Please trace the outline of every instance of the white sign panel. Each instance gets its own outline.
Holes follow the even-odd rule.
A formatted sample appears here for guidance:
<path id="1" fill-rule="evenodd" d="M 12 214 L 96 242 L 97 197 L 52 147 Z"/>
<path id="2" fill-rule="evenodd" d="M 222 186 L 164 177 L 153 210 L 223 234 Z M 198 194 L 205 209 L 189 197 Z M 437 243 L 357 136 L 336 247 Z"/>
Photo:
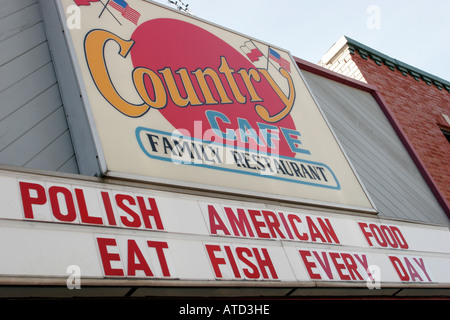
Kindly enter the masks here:
<path id="1" fill-rule="evenodd" d="M 450 233 L 447 228 L 395 222 L 367 217 L 362 218 L 308 210 L 213 199 L 82 180 L 3 172 L 0 176 L 0 242 L 6 244 L 0 247 L 0 274 L 8 276 L 39 276 L 56 277 L 65 275 L 68 265 L 78 265 L 84 279 L 157 279 L 203 281 L 229 280 L 238 283 L 249 280 L 266 282 L 309 283 L 317 281 L 346 282 L 374 285 L 412 283 L 450 283 Z"/>

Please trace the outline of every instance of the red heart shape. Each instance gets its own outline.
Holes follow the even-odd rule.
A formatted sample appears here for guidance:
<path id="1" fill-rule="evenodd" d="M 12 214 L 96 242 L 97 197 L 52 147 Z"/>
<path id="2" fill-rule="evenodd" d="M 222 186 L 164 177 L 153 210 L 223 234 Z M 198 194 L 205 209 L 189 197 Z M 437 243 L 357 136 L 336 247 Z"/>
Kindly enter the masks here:
<path id="1" fill-rule="evenodd" d="M 131 50 L 131 56 L 134 67 L 142 67 L 150 69 L 156 73 L 164 84 L 167 94 L 167 105 L 158 111 L 177 129 L 184 129 L 189 131 L 192 137 L 202 139 L 206 130 L 211 129 L 208 119 L 204 113 L 208 110 L 214 110 L 226 115 L 230 122 L 229 124 L 221 123 L 221 130 L 231 129 L 236 131 L 239 129 L 238 118 L 245 119 L 258 132 L 258 123 L 262 123 L 295 130 L 295 126 L 290 114 L 275 123 L 264 122 L 255 110 L 255 102 L 250 101 L 249 92 L 242 88 L 246 88 L 244 81 L 236 72 L 241 69 L 249 70 L 256 68 L 245 56 L 220 38 L 198 26 L 180 20 L 170 19 L 153 19 L 139 25 L 131 37 L 135 42 Z M 186 94 L 180 75 L 175 72 L 181 68 L 186 69 L 199 100 L 202 104 L 181 107 L 175 104 L 169 96 L 167 85 L 161 70 L 170 67 L 181 96 L 185 98 Z M 210 90 L 218 104 L 205 104 L 206 99 L 194 74 L 195 70 L 204 70 L 211 67 L 217 73 L 231 102 L 221 104 L 219 94 L 214 90 Z M 255 89 L 270 114 L 276 114 L 286 106 L 284 104 L 266 79 L 262 75 L 260 81 L 253 83 Z M 233 76 L 241 92 L 247 98 L 244 103 L 238 102 L 234 95 L 225 75 L 219 72 L 222 57 L 225 57 L 228 64 L 234 71 Z M 294 158 L 294 154 L 280 132 L 280 137 L 278 154 Z M 195 121 L 198 125 L 201 120 L 202 136 L 198 136 L 198 127 L 194 129 Z M 149 78 L 144 79 L 147 88 L 153 88 Z M 227 144 L 236 145 L 236 142 L 228 141 Z M 151 97 L 154 92 L 147 92 Z"/>

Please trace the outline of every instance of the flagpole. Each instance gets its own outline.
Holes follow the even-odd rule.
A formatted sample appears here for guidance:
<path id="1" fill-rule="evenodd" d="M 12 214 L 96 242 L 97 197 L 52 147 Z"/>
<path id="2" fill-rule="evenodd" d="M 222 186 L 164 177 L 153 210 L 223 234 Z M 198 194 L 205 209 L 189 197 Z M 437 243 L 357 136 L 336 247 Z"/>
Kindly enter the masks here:
<path id="1" fill-rule="evenodd" d="M 267 56 L 263 53 L 260 51 L 263 57 L 266 58 L 267 62 L 266 66 L 266 70 L 269 71 L 269 64 L 273 66 L 277 72 L 278 71 L 281 75 L 281 71 L 277 67 L 270 59 L 270 49 L 271 49 L 270 45 L 267 46 L 268 50 L 268 54 Z M 253 46 L 259 50 L 259 49 L 255 44 L 252 39 L 249 39 L 249 41 L 244 42 L 244 46 L 246 42 L 250 42 Z"/>
<path id="2" fill-rule="evenodd" d="M 270 48 L 272 47 L 268 46 L 268 55 L 267 62 L 268 60 L 267 66 L 267 70 L 269 70 L 269 63 L 274 67 L 276 71 L 277 71 L 281 74 L 280 68 L 282 68 L 280 64 L 280 67 L 278 67 L 271 61 L 270 60 Z"/>
<path id="3" fill-rule="evenodd" d="M 120 25 L 123 25 L 120 22 L 115 16 L 107 7 L 108 3 L 109 5 L 110 0 L 107 0 L 106 4 L 103 4 L 104 3 L 100 0 L 100 1 L 104 7 L 103 8 L 98 18 L 100 18 L 102 15 L 105 9 L 109 12 Z"/>
<path id="4" fill-rule="evenodd" d="M 103 4 L 104 3 L 100 0 L 100 3 L 101 1 L 102 5 L 104 5 L 104 6 L 98 18 L 100 18 L 108 4 L 110 0 L 107 0 L 106 4 Z"/>
<path id="5" fill-rule="evenodd" d="M 269 68 L 269 63 L 277 69 L 275 65 L 270 61 L 270 46 L 268 46 L 268 55 L 266 56 L 261 52 L 266 59 L 267 61 L 266 71 L 267 70 L 268 72 Z M 259 51 L 259 49 L 255 44 L 252 39 L 249 39 L 252 44 L 257 48 L 258 48 Z"/>

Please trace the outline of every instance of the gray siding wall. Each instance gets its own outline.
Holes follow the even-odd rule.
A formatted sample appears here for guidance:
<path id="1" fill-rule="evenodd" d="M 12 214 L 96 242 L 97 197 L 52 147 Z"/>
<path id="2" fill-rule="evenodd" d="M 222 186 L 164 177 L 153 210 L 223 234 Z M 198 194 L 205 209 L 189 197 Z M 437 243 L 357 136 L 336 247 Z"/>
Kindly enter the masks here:
<path id="1" fill-rule="evenodd" d="M 39 3 L 35 0 L 0 0 L 0 164 L 5 164 L 40 169 L 74 173 L 78 173 L 78 168 L 56 78 L 39 7 Z"/>
<path id="2" fill-rule="evenodd" d="M 371 94 L 307 72 L 303 72 L 305 78 L 319 105 L 325 114 L 336 135 L 361 179 L 379 212 L 380 216 L 403 220 L 408 220 L 436 224 L 449 225 L 448 219 L 390 124 Z"/>

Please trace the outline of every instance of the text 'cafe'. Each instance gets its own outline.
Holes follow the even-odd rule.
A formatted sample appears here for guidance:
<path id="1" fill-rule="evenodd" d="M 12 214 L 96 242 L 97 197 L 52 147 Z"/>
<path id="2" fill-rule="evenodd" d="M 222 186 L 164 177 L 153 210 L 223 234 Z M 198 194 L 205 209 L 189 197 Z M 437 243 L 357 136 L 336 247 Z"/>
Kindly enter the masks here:
<path id="1" fill-rule="evenodd" d="M 411 157 L 402 134 L 386 116 L 387 108 L 375 87 L 340 76 L 296 57 L 276 46 L 154 2 L 145 0 L 111 1 L 60 0 L 40 1 L 30 5 L 21 0 L 6 4 L 4 23 L 12 26 L 0 42 L 9 48 L 0 69 L 16 67 L 20 75 L 3 76 L 0 93 L 5 109 L 4 142 L 0 141 L 0 241 L 8 245 L 0 246 L 0 297 L 179 297 L 303 297 L 364 296 L 389 297 L 412 296 L 449 296 L 450 237 L 447 207 L 438 201 L 423 172 Z M 27 59 L 36 63 L 24 72 L 19 66 Z M 388 180 L 395 175 L 396 185 Z"/>

